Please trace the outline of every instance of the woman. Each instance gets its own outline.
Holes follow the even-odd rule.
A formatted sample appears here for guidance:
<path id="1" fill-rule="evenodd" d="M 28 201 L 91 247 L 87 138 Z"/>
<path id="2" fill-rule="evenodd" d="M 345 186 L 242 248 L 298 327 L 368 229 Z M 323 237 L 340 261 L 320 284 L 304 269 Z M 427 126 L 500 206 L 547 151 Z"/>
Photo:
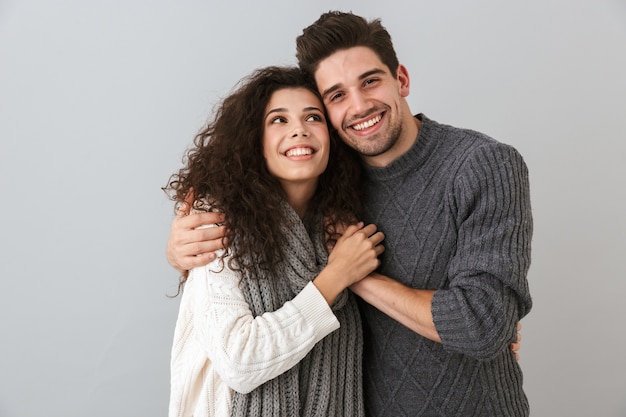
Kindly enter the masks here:
<path id="1" fill-rule="evenodd" d="M 358 159 L 334 137 L 330 137 L 322 102 L 313 84 L 298 69 L 271 67 L 254 72 L 218 107 L 214 120 L 196 136 L 193 148 L 187 152 L 186 166 L 170 178 L 167 189 L 179 206 L 191 189 L 195 194 L 194 210 L 213 210 L 225 213 L 225 225 L 230 234 L 222 254 L 208 266 L 194 269 L 180 282 L 184 289 L 172 349 L 170 416 L 286 416 L 363 415 L 361 384 L 361 323 L 356 304 L 346 287 L 376 270 L 384 236 L 372 225 L 354 224 L 361 213 Z M 344 230 L 339 237 L 335 230 Z"/>

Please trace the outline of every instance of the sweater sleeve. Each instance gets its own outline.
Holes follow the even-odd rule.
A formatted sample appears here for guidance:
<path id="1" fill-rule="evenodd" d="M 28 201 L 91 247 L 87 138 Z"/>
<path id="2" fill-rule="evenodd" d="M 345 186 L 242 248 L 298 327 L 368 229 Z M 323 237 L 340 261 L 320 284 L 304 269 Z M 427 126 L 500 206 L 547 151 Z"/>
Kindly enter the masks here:
<path id="1" fill-rule="evenodd" d="M 490 359 L 505 349 L 515 337 L 517 322 L 528 313 L 532 305 L 526 276 L 530 263 L 530 244 L 532 232 L 532 221 L 527 168 L 521 156 L 512 147 L 502 144 L 488 144 L 475 149 L 461 167 L 454 180 L 451 205 L 456 210 L 456 222 L 458 231 L 457 250 L 449 266 L 449 286 L 435 292 L 432 302 L 433 321 L 446 349 L 469 355 L 477 359 Z"/>
<path id="2" fill-rule="evenodd" d="M 196 301 L 194 319 L 199 344 L 204 347 L 206 354 L 211 361 L 222 380 L 235 391 L 247 393 L 288 370 L 300 361 L 313 348 L 316 343 L 339 327 L 339 322 L 321 294 L 311 281 L 296 297 L 277 310 L 254 317 L 239 287 L 240 275 L 226 266 L 218 265 L 216 260 L 207 266 L 193 269 L 190 273 L 185 291 L 194 291 Z"/>

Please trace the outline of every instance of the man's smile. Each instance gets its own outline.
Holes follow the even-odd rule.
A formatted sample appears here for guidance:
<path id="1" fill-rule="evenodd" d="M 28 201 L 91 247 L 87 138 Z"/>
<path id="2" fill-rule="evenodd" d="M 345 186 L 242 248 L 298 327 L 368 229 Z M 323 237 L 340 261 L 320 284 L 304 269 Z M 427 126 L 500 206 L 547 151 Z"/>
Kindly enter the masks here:
<path id="1" fill-rule="evenodd" d="M 382 114 L 378 114 L 378 115 L 364 122 L 363 122 L 349 126 L 354 130 L 359 131 L 368 128 L 378 123 L 379 123 L 382 118 Z"/>

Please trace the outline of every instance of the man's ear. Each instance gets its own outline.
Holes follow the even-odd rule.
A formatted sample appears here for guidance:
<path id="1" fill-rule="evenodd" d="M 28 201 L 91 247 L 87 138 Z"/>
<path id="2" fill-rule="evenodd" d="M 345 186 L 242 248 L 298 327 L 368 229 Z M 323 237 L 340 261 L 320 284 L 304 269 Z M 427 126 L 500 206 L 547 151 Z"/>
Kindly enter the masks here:
<path id="1" fill-rule="evenodd" d="M 409 74 L 407 69 L 404 65 L 400 64 L 397 71 L 397 78 L 399 83 L 400 91 L 400 95 L 403 97 L 407 97 L 410 92 L 410 81 Z"/>

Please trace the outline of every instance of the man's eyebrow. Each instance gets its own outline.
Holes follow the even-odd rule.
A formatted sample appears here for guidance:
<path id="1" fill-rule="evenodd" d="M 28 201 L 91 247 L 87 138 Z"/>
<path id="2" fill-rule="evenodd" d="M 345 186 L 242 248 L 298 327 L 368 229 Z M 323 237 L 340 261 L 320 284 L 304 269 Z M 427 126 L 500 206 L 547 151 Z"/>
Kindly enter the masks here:
<path id="1" fill-rule="evenodd" d="M 362 80 L 369 77 L 373 75 L 383 75 L 387 72 L 382 69 L 378 68 L 375 68 L 364 73 L 358 78 L 361 80 Z"/>
<path id="2" fill-rule="evenodd" d="M 330 87 L 322 92 L 321 95 L 323 99 L 326 99 L 327 96 L 333 92 L 341 88 L 341 84 L 339 83 Z"/>
<path id="3" fill-rule="evenodd" d="M 359 76 L 358 78 L 359 80 L 363 80 L 373 75 L 382 75 L 386 73 L 387 72 L 382 69 L 378 68 L 374 68 L 374 69 L 367 71 Z M 321 93 L 322 97 L 325 98 L 331 93 L 341 88 L 343 84 L 339 83 L 338 83 L 334 85 L 325 90 Z"/>

